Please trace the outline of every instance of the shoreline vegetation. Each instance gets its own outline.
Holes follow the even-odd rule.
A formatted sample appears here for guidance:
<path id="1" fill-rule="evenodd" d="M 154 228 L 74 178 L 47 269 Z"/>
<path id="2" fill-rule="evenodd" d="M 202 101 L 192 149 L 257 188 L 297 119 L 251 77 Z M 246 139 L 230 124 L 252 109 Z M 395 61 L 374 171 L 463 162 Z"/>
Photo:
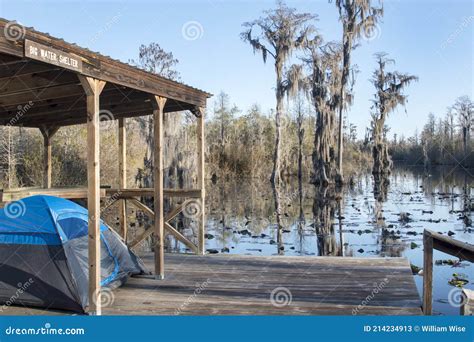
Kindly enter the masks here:
<path id="1" fill-rule="evenodd" d="M 214 180 L 241 178 L 252 178 L 268 182 L 270 173 L 275 131 L 272 114 L 265 114 L 257 104 L 245 113 L 236 106 L 231 104 L 229 96 L 222 93 L 217 95 L 214 107 L 209 109 L 206 137 L 209 147 L 206 154 L 207 178 Z M 395 166 L 413 166 L 425 168 L 427 173 L 434 166 L 461 166 L 467 169 L 474 169 L 474 155 L 471 150 L 464 154 L 463 137 L 459 129 L 450 125 L 450 120 L 457 120 L 449 115 L 444 119 L 436 120 L 433 114 L 429 114 L 427 122 L 421 132 L 409 137 L 393 135 L 388 141 L 388 150 Z M 12 127 L 2 127 L 2 148 L 1 152 L 3 188 L 38 186 L 42 184 L 42 134 L 36 129 Z M 301 148 L 301 176 L 305 179 L 311 179 L 315 118 L 308 103 L 304 105 L 295 105 L 283 120 L 285 145 L 282 150 L 282 179 L 298 177 L 299 153 Z M 80 186 L 86 184 L 86 156 L 84 152 L 85 126 L 62 127 L 53 140 L 53 186 L 58 187 L 68 185 Z M 192 181 L 192 147 L 185 148 L 195 134 L 192 122 L 180 126 L 180 122 L 174 118 L 177 128 L 169 130 L 165 138 L 165 167 L 170 170 L 168 177 L 173 176 L 175 170 L 183 171 L 186 176 L 185 183 Z M 348 180 L 372 169 L 371 140 L 368 133 L 364 139 L 357 139 L 354 125 L 348 123 L 344 128 L 344 145 L 343 166 Z M 137 174 L 143 171 L 146 152 L 145 129 L 139 119 L 126 121 L 131 142 L 127 154 L 130 171 L 128 177 L 131 184 L 137 184 Z M 106 160 L 103 164 L 101 178 L 103 184 L 114 184 L 118 183 L 117 166 L 117 124 L 113 122 L 102 122 L 103 136 L 101 143 L 101 156 Z M 176 114 L 183 121 L 190 119 L 184 114 Z"/>
<path id="2" fill-rule="evenodd" d="M 256 19 L 242 24 L 241 39 L 266 63 L 274 63 L 276 83 L 267 85 L 275 88 L 276 107 L 268 111 L 255 104 L 248 109 L 239 109 L 238 102 L 223 91 L 215 96 L 206 113 L 206 177 L 212 180 L 248 177 L 271 181 L 275 188 L 288 177 L 308 178 L 317 185 L 349 183 L 357 175 L 371 170 L 378 183 L 385 183 L 393 164 L 422 165 L 427 171 L 435 165 L 454 165 L 466 168 L 474 168 L 471 133 L 474 127 L 474 104 L 471 98 L 460 95 L 448 109 L 440 108 L 444 115 L 429 113 L 409 113 L 427 116 L 426 125 L 411 136 L 392 134 L 385 119 L 399 107 L 405 106 L 409 84 L 419 79 L 414 75 L 394 70 L 395 60 L 382 51 L 374 56 L 372 83 L 374 87 L 374 97 L 366 99 L 373 104 L 367 117 L 372 119 L 362 138 L 356 133 L 362 130 L 352 123 L 350 106 L 357 93 L 357 65 L 351 64 L 351 53 L 380 23 L 384 14 L 382 2 L 369 0 L 351 2 L 335 1 L 335 10 L 339 15 L 343 33 L 340 41 L 326 42 L 320 32 L 317 13 L 301 13 L 280 1 Z M 4 188 L 39 186 L 42 182 L 42 140 L 39 130 L 7 126 L 1 128 L 0 153 L 1 177 Z M 164 149 L 165 185 L 172 187 L 190 187 L 196 179 L 194 172 L 196 161 L 193 149 L 196 134 L 193 116 L 186 112 L 177 112 L 164 115 Z M 52 141 L 53 155 L 53 187 L 86 185 L 85 126 L 70 126 L 61 128 Z M 153 116 L 127 119 L 126 127 L 129 140 L 127 153 L 128 167 L 127 183 L 140 187 L 150 187 L 153 181 Z M 105 113 L 101 118 L 102 139 L 101 144 L 101 184 L 118 185 L 117 158 L 117 123 L 112 113 Z M 157 43 L 139 46 L 138 59 L 128 62 L 147 71 L 175 80 L 181 79 L 176 67 L 179 61 Z M 35 105 L 30 103 L 24 106 L 26 112 Z"/>

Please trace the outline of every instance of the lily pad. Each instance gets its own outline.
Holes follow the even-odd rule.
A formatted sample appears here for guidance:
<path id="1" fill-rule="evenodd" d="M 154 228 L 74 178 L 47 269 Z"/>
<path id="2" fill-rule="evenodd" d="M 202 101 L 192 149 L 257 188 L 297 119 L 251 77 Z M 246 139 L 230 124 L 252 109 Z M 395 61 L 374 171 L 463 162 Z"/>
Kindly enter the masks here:
<path id="1" fill-rule="evenodd" d="M 460 273 L 461 274 L 454 273 L 452 279 L 448 281 L 448 284 L 457 287 L 462 287 L 467 284 L 469 283 L 467 275 Z"/>

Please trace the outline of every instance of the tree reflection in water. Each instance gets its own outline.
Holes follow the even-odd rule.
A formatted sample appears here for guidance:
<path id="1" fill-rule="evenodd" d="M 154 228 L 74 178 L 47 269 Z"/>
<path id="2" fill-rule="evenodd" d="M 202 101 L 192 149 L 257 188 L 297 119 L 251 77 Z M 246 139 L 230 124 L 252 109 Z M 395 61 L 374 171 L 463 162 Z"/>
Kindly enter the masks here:
<path id="1" fill-rule="evenodd" d="M 342 246 L 338 249 L 334 227 L 334 220 L 336 211 L 340 206 L 337 204 L 342 200 L 341 192 L 333 187 L 316 187 L 316 191 L 313 201 L 314 227 L 316 231 L 318 251 L 318 255 L 323 256 L 335 256 L 341 254 Z M 339 212 L 338 219 L 342 220 L 342 215 Z M 341 230 L 341 225 L 338 226 Z"/>

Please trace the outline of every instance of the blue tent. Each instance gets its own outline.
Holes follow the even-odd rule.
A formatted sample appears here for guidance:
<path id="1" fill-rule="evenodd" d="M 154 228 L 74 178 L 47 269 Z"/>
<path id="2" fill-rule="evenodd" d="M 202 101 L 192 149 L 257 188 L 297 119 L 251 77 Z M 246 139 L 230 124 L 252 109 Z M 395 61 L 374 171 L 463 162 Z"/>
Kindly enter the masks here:
<path id="1" fill-rule="evenodd" d="M 7 204 L 0 212 L 0 304 L 35 306 L 84 312 L 88 305 L 88 213 L 85 208 L 69 200 L 50 196 L 38 195 Z M 118 234 L 101 221 L 100 225 L 101 237 L 101 286 L 116 287 L 123 283 L 129 275 L 144 273 L 145 269 L 140 261 L 125 244 Z"/>

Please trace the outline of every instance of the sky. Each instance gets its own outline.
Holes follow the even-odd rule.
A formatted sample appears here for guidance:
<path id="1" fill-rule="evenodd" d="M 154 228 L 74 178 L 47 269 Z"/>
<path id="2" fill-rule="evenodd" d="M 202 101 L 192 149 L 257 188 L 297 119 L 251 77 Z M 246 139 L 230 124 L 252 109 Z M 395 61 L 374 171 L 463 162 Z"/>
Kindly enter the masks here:
<path id="1" fill-rule="evenodd" d="M 270 59 L 265 65 L 259 55 L 254 55 L 251 47 L 239 38 L 243 23 L 258 18 L 263 11 L 274 6 L 274 1 L 213 0 L 137 1 L 48 1 L 0 0 L 0 17 L 28 26 L 125 62 L 136 58 L 140 44 L 158 43 L 166 50 L 172 52 L 179 61 L 177 68 L 183 82 L 215 94 L 223 91 L 229 94 L 232 101 L 244 112 L 257 102 L 266 113 L 275 106 L 275 73 Z M 438 118 L 445 115 L 447 107 L 463 94 L 474 98 L 474 0 L 385 0 L 384 5 L 385 12 L 382 24 L 378 24 L 372 36 L 362 39 L 359 46 L 353 53 L 353 63 L 358 65 L 354 104 L 348 111 L 348 120 L 357 126 L 360 138 L 370 123 L 370 108 L 374 90 L 370 79 L 375 66 L 374 53 L 384 51 L 397 62 L 393 68 L 419 76 L 419 81 L 407 88 L 408 100 L 406 111 L 402 108 L 392 114 L 388 122 L 392 134 L 408 136 L 421 130 L 430 111 Z M 287 0 L 287 4 L 302 12 L 308 12 L 319 15 L 316 25 L 326 41 L 340 40 L 342 34 L 336 6 L 326 0 Z M 212 108 L 212 98 L 207 106 Z"/>

